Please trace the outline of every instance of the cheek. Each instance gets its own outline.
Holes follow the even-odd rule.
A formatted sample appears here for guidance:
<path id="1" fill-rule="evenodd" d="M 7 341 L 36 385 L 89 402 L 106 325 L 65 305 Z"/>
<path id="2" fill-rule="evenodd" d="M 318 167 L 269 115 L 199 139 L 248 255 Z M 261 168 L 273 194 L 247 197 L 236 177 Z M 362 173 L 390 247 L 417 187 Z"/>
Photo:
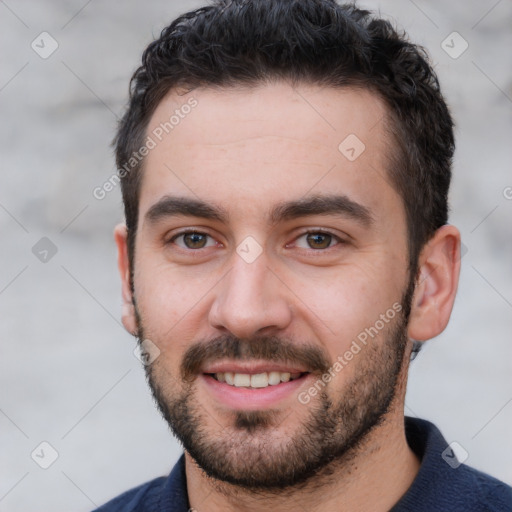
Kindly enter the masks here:
<path id="1" fill-rule="evenodd" d="M 169 329 L 173 325 L 178 322 L 182 314 L 179 309 L 179 305 L 184 303 L 178 300 L 178 287 L 173 284 L 162 272 L 158 272 L 153 269 L 146 269 L 144 265 L 140 265 L 135 280 L 135 290 L 138 309 L 145 324 L 145 328 L 151 328 L 151 330 L 163 331 L 165 328 Z"/>
<path id="2" fill-rule="evenodd" d="M 334 358 L 348 349 L 354 339 L 366 329 L 373 327 L 380 317 L 401 300 L 401 288 L 396 284 L 401 282 L 396 273 L 393 278 L 388 265 L 360 265 L 343 266 L 326 273 L 320 278 L 311 280 L 309 285 L 304 285 L 304 279 L 296 278 L 297 294 L 300 299 L 298 307 L 306 323 L 315 326 L 316 335 L 323 343 L 330 356 Z"/>
<path id="3" fill-rule="evenodd" d="M 202 325 L 208 317 L 209 290 L 214 286 L 215 282 L 212 276 L 203 279 L 197 277 L 188 276 L 186 271 L 174 268 L 165 263 L 160 263 L 149 258 L 144 261 L 141 257 L 135 277 L 135 289 L 138 308 L 146 335 L 154 338 L 163 349 L 171 345 L 174 351 L 186 346 L 186 340 L 197 338 Z"/>

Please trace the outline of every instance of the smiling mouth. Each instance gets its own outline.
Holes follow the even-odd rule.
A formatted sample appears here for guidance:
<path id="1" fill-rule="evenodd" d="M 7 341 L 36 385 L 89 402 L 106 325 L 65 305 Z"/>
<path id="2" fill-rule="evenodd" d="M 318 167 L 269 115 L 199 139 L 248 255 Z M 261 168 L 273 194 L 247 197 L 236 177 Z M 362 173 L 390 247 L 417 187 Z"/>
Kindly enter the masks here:
<path id="1" fill-rule="evenodd" d="M 308 372 L 300 372 L 294 373 L 286 372 L 273 371 L 269 372 L 266 372 L 254 374 L 227 372 L 208 373 L 204 374 L 213 378 L 219 382 L 235 387 L 248 388 L 265 388 L 270 386 L 274 386 L 294 380 L 298 379 L 308 374 Z"/>

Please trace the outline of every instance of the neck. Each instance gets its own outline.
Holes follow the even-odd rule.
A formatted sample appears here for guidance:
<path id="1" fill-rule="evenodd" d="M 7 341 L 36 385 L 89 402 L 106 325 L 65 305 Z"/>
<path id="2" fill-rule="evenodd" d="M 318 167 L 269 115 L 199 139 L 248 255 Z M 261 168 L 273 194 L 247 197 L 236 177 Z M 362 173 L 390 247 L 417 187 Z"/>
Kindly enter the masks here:
<path id="1" fill-rule="evenodd" d="M 419 469 L 419 462 L 407 444 L 404 425 L 403 408 L 398 411 L 392 408 L 382 423 L 373 429 L 357 449 L 342 460 L 334 462 L 320 474 L 296 489 L 292 488 L 277 492 L 267 492 L 263 490 L 252 491 L 214 480 L 206 475 L 186 452 L 186 475 L 189 499 L 192 509 L 213 512 L 250 512 L 265 509 L 282 512 L 300 509 L 327 512 L 335 511 L 380 512 L 388 511 L 401 497 L 411 485 Z"/>

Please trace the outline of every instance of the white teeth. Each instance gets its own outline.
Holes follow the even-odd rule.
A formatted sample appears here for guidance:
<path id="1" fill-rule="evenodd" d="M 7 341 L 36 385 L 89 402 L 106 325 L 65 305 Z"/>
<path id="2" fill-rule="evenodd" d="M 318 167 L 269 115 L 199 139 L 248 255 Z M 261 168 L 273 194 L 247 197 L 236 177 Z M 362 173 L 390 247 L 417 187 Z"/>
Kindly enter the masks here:
<path id="1" fill-rule="evenodd" d="M 250 380 L 250 386 L 254 388 L 260 388 L 267 387 L 269 383 L 269 381 L 267 373 L 259 373 L 261 374 L 257 374 L 251 375 Z"/>
<path id="2" fill-rule="evenodd" d="M 263 388 L 270 385 L 272 386 L 298 378 L 302 374 L 298 373 L 272 371 L 256 374 L 248 374 L 228 372 L 223 373 L 221 372 L 214 374 L 215 378 L 220 382 L 224 382 L 229 385 L 237 387 L 242 387 Z"/>
<path id="3" fill-rule="evenodd" d="M 248 374 L 243 374 L 235 373 L 234 376 L 234 385 L 237 387 L 249 387 L 251 384 L 251 376 Z"/>
<path id="4" fill-rule="evenodd" d="M 280 383 L 281 381 L 281 376 L 280 372 L 273 371 L 268 374 L 268 381 L 270 385 L 276 385 Z"/>

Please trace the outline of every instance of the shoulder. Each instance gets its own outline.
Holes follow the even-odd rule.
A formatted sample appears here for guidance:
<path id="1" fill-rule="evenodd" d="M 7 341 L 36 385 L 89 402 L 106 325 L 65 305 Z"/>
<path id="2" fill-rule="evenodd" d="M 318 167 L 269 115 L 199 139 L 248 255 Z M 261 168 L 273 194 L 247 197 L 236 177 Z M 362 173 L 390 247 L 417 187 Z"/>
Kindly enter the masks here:
<path id="1" fill-rule="evenodd" d="M 464 470 L 472 475 L 473 480 L 475 484 L 475 493 L 481 508 L 479 510 L 487 512 L 508 512 L 512 511 L 512 488 L 503 482 L 489 475 L 467 466 L 464 466 Z"/>
<path id="2" fill-rule="evenodd" d="M 155 510 L 158 499 L 161 494 L 166 481 L 166 477 L 159 477 L 125 492 L 98 508 L 93 512 L 142 512 Z"/>
<path id="3" fill-rule="evenodd" d="M 457 458 L 452 445 L 448 444 L 440 432 L 432 423 L 415 418 L 406 418 L 406 434 L 409 445 L 421 461 L 420 469 L 411 487 L 394 508 L 393 512 L 408 512 L 412 510 L 416 512 L 429 512 L 433 510 L 449 510 L 453 512 L 512 512 L 512 487 L 500 481 L 489 475 L 461 463 Z"/>
<path id="4" fill-rule="evenodd" d="M 187 512 L 189 508 L 186 482 L 185 465 L 185 458 L 182 454 L 170 473 L 167 477 L 159 477 L 144 484 L 125 492 L 94 511 L 95 512 L 155 512 L 159 511 L 172 512 Z"/>

